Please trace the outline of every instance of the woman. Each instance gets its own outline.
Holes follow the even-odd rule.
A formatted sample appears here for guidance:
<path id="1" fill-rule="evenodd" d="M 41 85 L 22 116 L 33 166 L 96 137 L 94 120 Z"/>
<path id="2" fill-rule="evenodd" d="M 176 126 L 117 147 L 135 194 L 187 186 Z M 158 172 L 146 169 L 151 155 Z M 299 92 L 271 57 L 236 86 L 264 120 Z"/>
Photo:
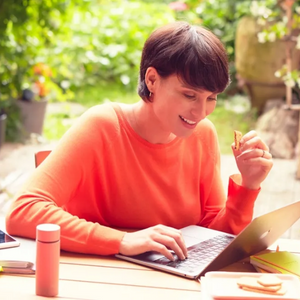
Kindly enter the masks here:
<path id="1" fill-rule="evenodd" d="M 181 260 L 187 257 L 187 250 L 179 228 L 194 224 L 236 234 L 251 221 L 254 203 L 260 189 L 260 185 L 272 168 L 272 160 L 266 144 L 252 131 L 244 135 L 241 141 L 242 149 L 233 151 L 240 173 L 230 177 L 227 201 L 224 193 L 220 175 L 220 155 L 216 132 L 212 123 L 205 118 L 215 109 L 218 94 L 224 90 L 229 82 L 227 55 L 221 42 L 211 32 L 184 22 L 175 22 L 154 31 L 144 45 L 141 62 L 138 92 L 142 100 L 134 104 L 104 104 L 89 109 L 65 135 L 43 164 L 37 168 L 12 205 L 5 221 L 9 234 L 35 238 L 36 225 L 43 223 L 55 223 L 61 226 L 61 248 L 70 251 L 103 255 L 117 254 L 134 255 L 152 250 L 157 251 L 172 260 L 172 249 Z M 131 228 L 132 233 L 115 228 Z"/>

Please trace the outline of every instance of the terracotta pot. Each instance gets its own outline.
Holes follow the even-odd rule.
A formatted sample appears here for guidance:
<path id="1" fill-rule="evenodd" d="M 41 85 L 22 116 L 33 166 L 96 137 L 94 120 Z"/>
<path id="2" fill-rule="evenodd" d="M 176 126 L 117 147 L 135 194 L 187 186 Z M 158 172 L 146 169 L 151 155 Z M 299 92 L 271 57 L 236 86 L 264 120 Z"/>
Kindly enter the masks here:
<path id="1" fill-rule="evenodd" d="M 6 122 L 7 116 L 5 114 L 1 114 L 3 115 L 0 115 L 0 149 L 3 144 L 4 144 L 5 140 L 6 130 Z"/>
<path id="2" fill-rule="evenodd" d="M 37 134 L 42 135 L 44 122 L 46 111 L 48 101 L 45 98 L 44 100 L 36 101 L 24 101 L 18 100 L 17 103 L 20 109 L 21 120 L 23 127 L 24 130 L 26 134 L 36 133 Z"/>
<path id="3" fill-rule="evenodd" d="M 285 42 L 281 40 L 277 40 L 273 42 L 260 43 L 258 42 L 257 33 L 262 29 L 257 23 L 255 19 L 249 16 L 241 18 L 237 27 L 235 43 L 235 63 L 240 85 L 244 86 L 250 97 L 252 106 L 257 108 L 260 113 L 268 99 L 279 98 L 283 99 L 286 93 L 286 88 L 281 78 L 276 78 L 274 74 L 278 70 L 285 64 L 286 57 L 285 46 L 286 48 Z M 294 43 L 292 55 L 293 59 L 293 69 L 297 69 L 300 61 L 300 51 L 296 51 Z"/>

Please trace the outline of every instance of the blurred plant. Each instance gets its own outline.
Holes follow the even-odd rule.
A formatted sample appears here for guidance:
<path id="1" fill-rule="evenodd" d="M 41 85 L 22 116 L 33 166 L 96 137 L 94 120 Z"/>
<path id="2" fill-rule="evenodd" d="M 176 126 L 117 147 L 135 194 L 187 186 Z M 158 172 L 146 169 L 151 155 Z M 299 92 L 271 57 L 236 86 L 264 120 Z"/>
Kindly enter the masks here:
<path id="1" fill-rule="evenodd" d="M 168 6 L 169 6 L 170 9 L 177 11 L 183 11 L 187 10 L 188 7 L 186 3 L 180 1 L 176 1 L 174 2 L 170 2 Z"/>
<path id="2" fill-rule="evenodd" d="M 53 21 L 54 15 L 59 15 L 60 20 L 64 20 L 64 14 L 68 8 L 77 1 L 54 0 L 50 1 L 39 0 L 35 1 L 10 1 L 0 0 L 0 111 L 8 115 L 6 131 L 9 140 L 17 139 L 18 135 L 19 119 L 20 119 L 16 99 L 20 98 L 24 89 L 28 87 L 34 81 L 32 68 L 37 62 L 41 61 L 40 55 L 44 48 L 50 47 L 56 40 L 52 37 L 60 30 Z"/>
<path id="3" fill-rule="evenodd" d="M 33 81 L 32 89 L 35 95 L 34 99 L 36 100 L 43 99 L 49 94 L 50 90 L 49 84 L 48 83 L 53 75 L 52 71 L 49 66 L 43 63 L 37 63 L 37 64 L 33 66 Z"/>
<path id="4" fill-rule="evenodd" d="M 60 29 L 56 25 L 54 21 L 54 15 L 63 21 L 63 16 L 71 5 L 70 1 L 59 0 L 47 1 L 40 0 L 38 1 L 10 1 L 0 0 L 0 84 L 1 100 L 4 101 L 11 98 L 15 99 L 19 98 L 23 90 L 32 80 L 32 67 L 41 60 L 40 55 L 44 48 L 50 47 L 55 41 L 54 36 Z"/>
<path id="5" fill-rule="evenodd" d="M 277 39 L 281 39 L 286 35 L 287 31 L 287 20 L 285 14 L 285 12 L 278 3 L 281 1 L 275 0 L 267 0 L 265 1 L 253 1 L 250 6 L 250 12 L 252 16 L 256 18 L 257 22 L 261 29 L 257 35 L 259 42 L 264 43 L 268 41 L 273 43 Z"/>
<path id="6" fill-rule="evenodd" d="M 104 85 L 113 82 L 130 90 L 134 90 L 136 86 L 141 52 L 144 41 L 154 29 L 164 24 L 175 20 L 175 14 L 168 6 L 169 0 L 155 3 L 147 3 L 139 1 L 105 0 L 62 0 L 10 1 L 0 0 L 0 109 L 7 111 L 8 103 L 20 98 L 24 92 L 32 89 L 32 84 L 35 83 L 40 98 L 46 96 L 50 99 L 60 101 L 70 100 L 75 97 L 77 91 L 87 85 Z M 51 74 L 38 74 L 37 68 L 50 66 Z"/>
<path id="7" fill-rule="evenodd" d="M 161 3 L 147 3 L 135 1 L 128 1 L 117 0 L 113 1 L 107 1 L 100 7 L 98 1 L 90 1 L 88 11 L 77 5 L 72 11 L 68 11 L 69 16 L 66 22 L 60 25 L 61 31 L 56 37 L 55 47 L 44 49 L 44 56 L 49 58 L 48 62 L 56 73 L 56 77 L 62 89 L 70 88 L 75 91 L 86 85 L 94 85 L 103 84 L 114 82 L 131 90 L 136 88 L 141 53 L 144 42 L 151 32 L 156 28 L 162 25 L 175 20 L 173 12 L 168 8 L 167 4 Z"/>
<path id="8" fill-rule="evenodd" d="M 286 64 L 283 65 L 281 69 L 276 71 L 274 75 L 277 77 L 282 79 L 287 87 L 287 104 L 291 106 L 292 88 L 297 94 L 298 98 L 300 97 L 299 93 L 300 83 L 300 70 L 298 69 L 292 70 L 291 63 L 292 57 L 292 47 L 294 47 L 300 51 L 300 0 L 267 0 L 262 2 L 254 1 L 252 2 L 250 10 L 252 15 L 256 18 L 257 22 L 261 29 L 257 35 L 259 43 L 272 42 L 279 40 L 284 40 L 286 43 Z"/>
<path id="9" fill-rule="evenodd" d="M 169 1 L 155 2 L 130 1 L 114 0 L 87 0 L 83 1 L 75 0 L 59 0 L 49 1 L 43 0 L 33 1 L 9 2 L 0 0 L 0 85 L 1 99 L 18 98 L 24 89 L 29 89 L 36 76 L 32 71 L 33 66 L 38 63 L 51 66 L 52 76 L 44 76 L 38 79 L 41 90 L 47 86 L 49 98 L 62 101 L 74 98 L 74 92 L 86 85 L 104 84 L 108 82 L 115 82 L 132 90 L 136 88 L 141 51 L 144 41 L 154 29 L 164 24 L 175 20 L 175 14 L 168 6 Z"/>
<path id="10" fill-rule="evenodd" d="M 2 113 L 7 115 L 6 124 L 6 129 L 5 140 L 8 141 L 14 142 L 19 141 L 21 141 L 22 137 L 21 136 L 21 129 L 22 125 L 20 119 L 20 113 L 19 108 L 14 100 L 15 99 L 8 99 L 5 101 L 0 101 L 0 116 L 2 110 Z"/>
<path id="11" fill-rule="evenodd" d="M 196 1 L 192 0 L 194 1 L 189 0 L 191 1 L 178 1 L 170 2 L 168 6 L 169 6 L 170 9 L 174 11 L 176 20 L 183 20 L 192 23 L 199 23 L 199 18 L 195 12 L 195 3 Z M 199 0 L 197 0 L 197 3 L 199 3 Z"/>

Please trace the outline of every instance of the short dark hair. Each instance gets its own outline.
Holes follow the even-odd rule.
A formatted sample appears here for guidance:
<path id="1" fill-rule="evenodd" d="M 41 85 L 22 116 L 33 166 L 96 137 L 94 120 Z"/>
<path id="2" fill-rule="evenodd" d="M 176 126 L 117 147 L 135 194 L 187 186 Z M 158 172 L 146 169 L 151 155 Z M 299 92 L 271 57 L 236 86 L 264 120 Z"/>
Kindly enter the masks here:
<path id="1" fill-rule="evenodd" d="M 140 70 L 138 86 L 138 95 L 145 101 L 149 101 L 149 91 L 145 82 L 145 75 L 148 67 L 154 67 L 157 71 L 159 75 L 165 78 L 176 73 L 183 82 L 194 88 L 207 90 L 213 93 L 220 93 L 226 88 L 230 81 L 228 69 L 228 58 L 224 47 L 220 40 L 211 32 L 203 27 L 191 25 L 188 22 L 178 21 L 157 29 L 152 33 L 144 44 L 140 66 Z"/>

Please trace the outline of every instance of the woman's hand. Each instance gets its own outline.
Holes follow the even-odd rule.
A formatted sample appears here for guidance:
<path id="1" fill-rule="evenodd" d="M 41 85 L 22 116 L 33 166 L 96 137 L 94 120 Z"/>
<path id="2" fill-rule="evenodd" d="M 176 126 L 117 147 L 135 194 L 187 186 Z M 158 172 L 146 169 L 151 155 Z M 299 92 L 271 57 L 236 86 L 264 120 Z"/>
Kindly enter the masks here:
<path id="1" fill-rule="evenodd" d="M 242 180 L 242 186 L 251 189 L 258 189 L 263 181 L 266 177 L 271 169 L 273 165 L 272 156 L 267 145 L 260 138 L 255 131 L 250 131 L 242 137 L 241 142 L 241 146 L 239 150 L 235 150 L 233 142 L 232 146 L 232 150 L 236 160 L 237 166 L 241 174 Z"/>
<path id="2" fill-rule="evenodd" d="M 172 261 L 174 260 L 171 250 L 173 250 L 180 259 L 183 260 L 187 257 L 187 251 L 184 240 L 182 236 L 181 231 L 173 228 L 162 225 L 156 225 L 156 226 L 135 232 L 125 234 L 121 242 L 119 252 L 121 254 L 130 256 L 140 254 L 149 251 L 155 251 L 160 253 Z"/>

